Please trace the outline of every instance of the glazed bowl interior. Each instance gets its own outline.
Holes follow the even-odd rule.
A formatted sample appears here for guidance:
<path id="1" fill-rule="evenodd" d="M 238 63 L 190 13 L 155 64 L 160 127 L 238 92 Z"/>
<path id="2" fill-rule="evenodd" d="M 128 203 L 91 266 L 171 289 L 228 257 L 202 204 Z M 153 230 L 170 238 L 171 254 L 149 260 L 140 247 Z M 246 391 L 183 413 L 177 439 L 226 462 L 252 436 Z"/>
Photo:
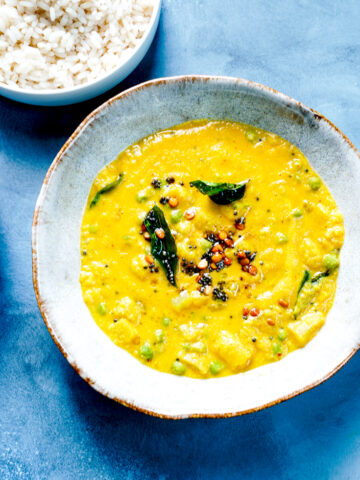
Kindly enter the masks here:
<path id="1" fill-rule="evenodd" d="M 149 413 L 172 418 L 195 416 L 228 416 L 257 410 L 291 397 L 320 383 L 340 368 L 357 350 L 360 340 L 359 304 L 360 298 L 357 291 L 360 280 L 360 257 L 355 255 L 360 239 L 360 222 L 356 221 L 360 205 L 360 165 L 358 152 L 339 131 L 320 115 L 286 96 L 257 84 L 243 80 L 217 77 L 177 77 L 152 81 L 124 92 L 103 105 L 87 118 L 60 151 L 49 171 L 40 194 L 35 212 L 33 232 L 33 268 L 35 289 L 43 316 L 55 341 L 73 367 L 98 391 L 127 405 Z M 113 344 L 94 322 L 83 300 L 79 281 L 80 267 L 80 226 L 90 187 L 98 171 L 129 145 L 156 131 L 195 118 L 226 119 L 244 122 L 278 134 L 299 147 L 327 184 L 344 216 L 345 236 L 335 301 L 325 325 L 307 346 L 292 353 L 282 360 L 247 372 L 223 378 L 203 380 L 175 376 L 148 368 L 124 350 Z"/>

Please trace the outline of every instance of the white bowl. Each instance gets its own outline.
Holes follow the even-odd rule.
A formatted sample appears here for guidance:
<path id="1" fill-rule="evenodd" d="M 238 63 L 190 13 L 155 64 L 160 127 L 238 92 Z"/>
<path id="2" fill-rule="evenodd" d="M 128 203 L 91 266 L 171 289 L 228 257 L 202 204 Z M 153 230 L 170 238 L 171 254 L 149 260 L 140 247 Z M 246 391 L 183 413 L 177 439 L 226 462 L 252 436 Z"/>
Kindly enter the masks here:
<path id="1" fill-rule="evenodd" d="M 137 67 L 144 57 L 148 50 L 152 42 L 159 22 L 161 6 L 161 0 L 155 0 L 152 15 L 146 31 L 137 46 L 133 50 L 130 56 L 124 61 L 113 71 L 102 76 L 95 80 L 82 85 L 70 88 L 36 90 L 17 87 L 11 87 L 0 81 L 0 95 L 27 104 L 43 106 L 56 106 L 74 104 L 90 99 L 103 93 L 112 88 L 119 83 L 125 78 Z"/>
<path id="2" fill-rule="evenodd" d="M 360 257 L 357 253 L 360 242 L 360 223 L 357 218 L 360 207 L 360 170 L 359 153 L 346 137 L 327 120 L 309 108 L 278 92 L 245 80 L 217 77 L 176 77 L 151 81 L 128 90 L 108 101 L 86 118 L 59 152 L 46 176 L 35 210 L 33 229 L 33 266 L 34 286 L 40 308 L 51 335 L 72 366 L 98 391 L 124 404 L 148 413 L 169 418 L 227 416 L 252 412 L 285 400 L 314 387 L 334 374 L 359 349 L 360 337 L 359 311 Z M 98 171 L 129 145 L 154 132 L 190 119 L 207 118 L 242 121 L 276 133 L 299 147 L 328 185 L 343 213 L 346 231 L 334 305 L 323 328 L 307 346 L 290 354 L 280 361 L 243 373 L 223 378 L 202 380 L 176 376 L 151 369 L 112 342 L 93 320 L 83 300 L 79 281 L 80 265 L 80 226 L 90 187 Z"/>

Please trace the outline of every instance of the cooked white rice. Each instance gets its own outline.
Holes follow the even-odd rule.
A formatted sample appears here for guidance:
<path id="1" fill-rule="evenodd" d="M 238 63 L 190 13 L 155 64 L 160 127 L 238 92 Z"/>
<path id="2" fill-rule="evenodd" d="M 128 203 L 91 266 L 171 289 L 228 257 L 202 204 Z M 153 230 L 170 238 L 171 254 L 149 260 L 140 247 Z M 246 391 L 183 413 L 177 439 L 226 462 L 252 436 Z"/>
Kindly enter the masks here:
<path id="1" fill-rule="evenodd" d="M 154 5 L 154 0 L 0 0 L 0 81 L 10 86 L 37 89 L 61 89 L 83 84 L 96 79 L 118 67 L 132 52 L 148 27 Z"/>

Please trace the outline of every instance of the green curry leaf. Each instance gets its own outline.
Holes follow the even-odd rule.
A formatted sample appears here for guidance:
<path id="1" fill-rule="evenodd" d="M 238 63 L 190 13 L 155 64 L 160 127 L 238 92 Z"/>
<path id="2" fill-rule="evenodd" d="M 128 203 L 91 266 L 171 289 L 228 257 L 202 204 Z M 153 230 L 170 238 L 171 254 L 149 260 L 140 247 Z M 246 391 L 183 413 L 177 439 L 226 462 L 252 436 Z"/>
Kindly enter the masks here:
<path id="1" fill-rule="evenodd" d="M 106 185 L 96 193 L 89 205 L 90 208 L 94 207 L 98 202 L 100 198 L 100 196 L 112 190 L 118 186 L 122 181 L 124 177 L 124 173 L 120 173 L 117 179 L 114 181 Z"/>
<path id="2" fill-rule="evenodd" d="M 165 272 L 168 280 L 172 285 L 176 286 L 175 274 L 176 272 L 178 262 L 177 249 L 175 241 L 172 235 L 162 211 L 156 204 L 147 214 L 144 220 L 144 224 L 151 237 L 151 252 L 153 256 L 159 263 Z M 156 234 L 156 229 L 162 229 L 166 235 L 161 240 Z"/>
<path id="3" fill-rule="evenodd" d="M 316 294 L 315 285 L 321 278 L 327 277 L 330 273 L 328 270 L 324 272 L 317 272 L 311 277 L 309 270 L 305 270 L 302 279 L 300 283 L 295 302 L 294 309 L 294 314 L 295 320 L 300 313 L 304 310 L 313 299 L 315 294 Z"/>
<path id="4" fill-rule="evenodd" d="M 299 286 L 297 294 L 297 299 L 299 295 L 306 282 L 308 282 L 310 279 L 310 272 L 307 270 L 305 270 L 301 281 Z"/>
<path id="5" fill-rule="evenodd" d="M 208 195 L 213 202 L 220 205 L 226 205 L 231 203 L 242 198 L 245 193 L 246 185 L 249 180 L 246 180 L 240 183 L 235 184 L 231 183 L 219 183 L 198 180 L 190 182 L 190 186 L 195 186 L 203 195 Z"/>

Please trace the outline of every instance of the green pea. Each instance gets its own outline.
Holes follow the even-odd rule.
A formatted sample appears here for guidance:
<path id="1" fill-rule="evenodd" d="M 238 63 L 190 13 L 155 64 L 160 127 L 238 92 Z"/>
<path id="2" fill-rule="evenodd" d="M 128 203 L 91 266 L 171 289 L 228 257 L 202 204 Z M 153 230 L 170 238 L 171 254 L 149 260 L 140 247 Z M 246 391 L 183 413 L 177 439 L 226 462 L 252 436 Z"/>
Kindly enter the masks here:
<path id="1" fill-rule="evenodd" d="M 287 337 L 287 333 L 284 329 L 280 329 L 279 331 L 278 338 L 280 341 L 284 341 Z"/>
<path id="2" fill-rule="evenodd" d="M 175 224 L 179 222 L 182 219 L 183 215 L 182 211 L 180 210 L 171 210 L 170 215 L 171 222 Z"/>
<path id="3" fill-rule="evenodd" d="M 181 362 L 179 360 L 175 360 L 177 361 L 174 361 L 171 367 L 172 372 L 177 375 L 182 375 L 185 373 L 186 369 L 185 365 Z"/>
<path id="4" fill-rule="evenodd" d="M 309 178 L 308 183 L 311 189 L 315 191 L 319 189 L 321 185 L 321 181 L 319 177 L 314 176 Z"/>
<path id="5" fill-rule="evenodd" d="M 203 238 L 201 239 L 200 240 L 200 246 L 201 250 L 205 252 L 209 250 L 212 246 L 212 243 L 210 241 Z"/>
<path id="6" fill-rule="evenodd" d="M 331 254 L 326 254 L 323 258 L 323 264 L 325 267 L 326 268 L 331 271 L 335 269 L 339 266 L 339 260 L 338 256 L 334 253 L 329 253 Z"/>
<path id="7" fill-rule="evenodd" d="M 167 327 L 168 326 L 170 325 L 171 321 L 172 320 L 168 317 L 164 317 L 162 320 L 162 324 Z"/>
<path id="8" fill-rule="evenodd" d="M 190 351 L 191 346 L 190 343 L 184 343 L 183 345 L 182 343 L 182 348 L 186 351 Z"/>
<path id="9" fill-rule="evenodd" d="M 248 140 L 252 142 L 255 141 L 256 137 L 257 137 L 255 132 L 250 130 L 248 130 L 245 135 Z"/>
<path id="10" fill-rule="evenodd" d="M 288 239 L 287 235 L 281 232 L 279 232 L 275 235 L 277 236 L 278 243 L 281 244 L 287 243 L 289 239 Z"/>
<path id="11" fill-rule="evenodd" d="M 219 361 L 217 360 L 210 363 L 210 370 L 211 374 L 216 375 L 218 375 L 220 372 L 224 367 L 222 363 Z"/>
<path id="12" fill-rule="evenodd" d="M 149 191 L 147 187 L 146 189 L 142 190 L 137 193 L 136 200 L 140 203 L 147 201 L 149 198 Z"/>
<path id="13" fill-rule="evenodd" d="M 292 211 L 292 215 L 296 218 L 300 218 L 303 214 L 302 210 L 300 208 L 296 208 Z"/>
<path id="14" fill-rule="evenodd" d="M 278 341 L 274 342 L 272 347 L 274 355 L 275 354 L 277 354 L 281 352 L 281 345 Z"/>
<path id="15" fill-rule="evenodd" d="M 94 224 L 92 225 L 90 225 L 89 228 L 89 232 L 92 233 L 96 233 L 98 229 L 98 226 Z"/>
<path id="16" fill-rule="evenodd" d="M 99 314 L 101 315 L 105 315 L 107 312 L 107 308 L 105 302 L 102 302 L 98 304 L 97 309 Z"/>
<path id="17" fill-rule="evenodd" d="M 149 343 L 147 342 L 140 347 L 140 356 L 145 359 L 149 361 L 153 358 L 153 351 Z"/>

